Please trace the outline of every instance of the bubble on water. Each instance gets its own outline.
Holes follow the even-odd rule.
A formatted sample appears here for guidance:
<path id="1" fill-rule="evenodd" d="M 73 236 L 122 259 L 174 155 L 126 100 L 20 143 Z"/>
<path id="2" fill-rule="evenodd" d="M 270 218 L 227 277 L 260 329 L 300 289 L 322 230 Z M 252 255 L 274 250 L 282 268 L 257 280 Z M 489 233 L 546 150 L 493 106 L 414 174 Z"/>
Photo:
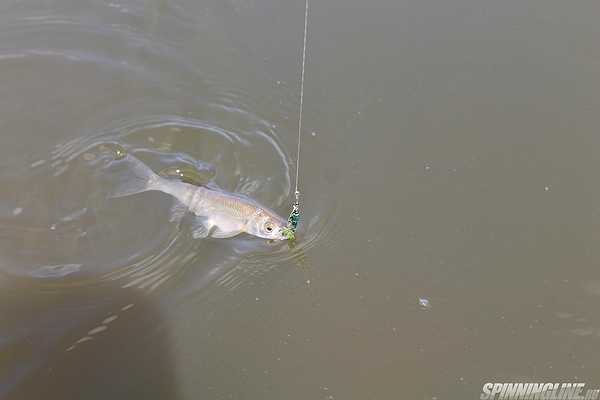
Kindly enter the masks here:
<path id="1" fill-rule="evenodd" d="M 430 301 L 426 298 L 419 298 L 418 301 L 420 308 L 424 310 L 428 310 L 431 309 L 431 305 Z"/>

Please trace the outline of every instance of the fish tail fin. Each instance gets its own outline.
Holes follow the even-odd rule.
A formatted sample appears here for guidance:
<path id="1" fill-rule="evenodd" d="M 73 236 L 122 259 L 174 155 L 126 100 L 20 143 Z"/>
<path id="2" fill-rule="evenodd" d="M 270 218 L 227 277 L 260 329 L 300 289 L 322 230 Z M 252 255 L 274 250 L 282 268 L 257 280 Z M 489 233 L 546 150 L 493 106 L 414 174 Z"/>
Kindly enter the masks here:
<path id="1" fill-rule="evenodd" d="M 126 157 L 122 160 L 120 162 L 126 171 L 122 174 L 119 174 L 114 186 L 111 191 L 110 196 L 112 198 L 124 197 L 151 190 L 159 190 L 162 178 L 154 172 L 144 163 L 131 155 L 126 155 Z"/>

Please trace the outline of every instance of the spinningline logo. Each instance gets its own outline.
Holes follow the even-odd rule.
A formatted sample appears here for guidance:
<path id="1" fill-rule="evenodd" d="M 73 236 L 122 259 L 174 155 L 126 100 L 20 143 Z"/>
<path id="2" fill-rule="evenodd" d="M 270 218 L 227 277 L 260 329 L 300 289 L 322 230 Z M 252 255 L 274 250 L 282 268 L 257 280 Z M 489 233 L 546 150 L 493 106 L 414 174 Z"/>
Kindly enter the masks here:
<path id="1" fill-rule="evenodd" d="M 585 390 L 585 383 L 488 383 L 484 383 L 480 399 L 483 400 L 597 400 L 599 397 L 600 389 L 589 389 Z"/>

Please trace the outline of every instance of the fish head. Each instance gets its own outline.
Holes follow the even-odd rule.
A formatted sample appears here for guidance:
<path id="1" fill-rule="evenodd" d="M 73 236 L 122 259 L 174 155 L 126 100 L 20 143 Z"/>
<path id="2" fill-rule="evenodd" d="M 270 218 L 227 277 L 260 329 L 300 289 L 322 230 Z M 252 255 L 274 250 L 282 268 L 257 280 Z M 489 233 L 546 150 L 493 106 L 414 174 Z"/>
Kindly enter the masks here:
<path id="1" fill-rule="evenodd" d="M 287 221 L 280 217 L 272 211 L 263 209 L 258 209 L 248 221 L 247 226 L 247 233 L 256 236 L 267 239 L 278 240 L 285 240 L 286 238 L 283 233 L 283 230 L 287 224 Z"/>

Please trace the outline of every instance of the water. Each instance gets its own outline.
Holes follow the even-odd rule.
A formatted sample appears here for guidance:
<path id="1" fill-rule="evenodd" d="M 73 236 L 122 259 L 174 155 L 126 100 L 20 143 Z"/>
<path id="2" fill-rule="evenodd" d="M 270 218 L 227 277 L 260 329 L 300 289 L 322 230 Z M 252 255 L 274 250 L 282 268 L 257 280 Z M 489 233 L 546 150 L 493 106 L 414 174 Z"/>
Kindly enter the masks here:
<path id="1" fill-rule="evenodd" d="M 594 388 L 600 371 L 595 351 L 600 343 L 598 246 L 600 215 L 598 110 L 600 106 L 600 33 L 597 2 L 454 0 L 450 1 L 328 0 L 311 3 L 301 175 L 303 218 L 297 244 L 274 244 L 244 236 L 226 240 L 192 240 L 188 227 L 169 221 L 172 199 L 161 193 L 146 193 L 123 199 L 106 199 L 111 181 L 104 168 L 123 153 L 133 153 L 158 172 L 225 189 L 245 193 L 286 216 L 293 198 L 299 70 L 304 3 L 270 1 L 18 1 L 0 5 L 0 396 L 9 399 L 121 398 L 132 399 L 455 399 L 478 398 L 484 382 L 586 382 Z"/>

